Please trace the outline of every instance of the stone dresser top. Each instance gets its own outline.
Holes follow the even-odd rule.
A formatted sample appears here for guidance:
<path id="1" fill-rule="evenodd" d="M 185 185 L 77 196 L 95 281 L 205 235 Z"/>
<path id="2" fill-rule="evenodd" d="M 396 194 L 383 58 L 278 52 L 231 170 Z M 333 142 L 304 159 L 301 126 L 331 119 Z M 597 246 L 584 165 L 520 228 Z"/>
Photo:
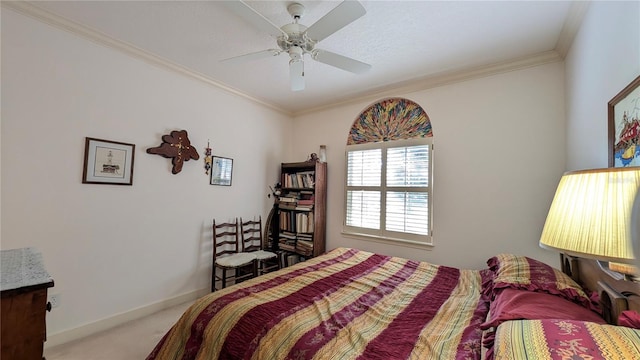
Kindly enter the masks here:
<path id="1" fill-rule="evenodd" d="M 40 285 L 47 287 L 53 286 L 53 280 L 45 269 L 40 252 L 34 248 L 19 248 L 21 249 L 0 250 L 0 291 L 4 291 Z"/>

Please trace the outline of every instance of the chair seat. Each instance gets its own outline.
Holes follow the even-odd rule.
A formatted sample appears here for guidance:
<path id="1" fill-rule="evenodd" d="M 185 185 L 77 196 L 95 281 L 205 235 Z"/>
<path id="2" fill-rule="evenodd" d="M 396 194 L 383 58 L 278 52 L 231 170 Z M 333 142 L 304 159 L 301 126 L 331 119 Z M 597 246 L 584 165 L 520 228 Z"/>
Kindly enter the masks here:
<path id="1" fill-rule="evenodd" d="M 239 267 L 250 264 L 253 261 L 257 259 L 256 255 L 252 253 L 237 253 L 227 256 L 221 257 L 216 259 L 216 264 L 225 267 Z"/>
<path id="2" fill-rule="evenodd" d="M 259 251 L 254 251 L 250 253 L 255 254 L 257 259 L 260 260 L 265 260 L 275 258 L 277 257 L 277 254 L 273 252 L 262 250 L 257 250 Z"/>
<path id="3" fill-rule="evenodd" d="M 257 274 L 260 275 L 275 270 L 280 269 L 279 255 L 277 253 L 265 250 L 263 249 L 267 248 L 267 243 L 263 237 L 261 216 L 256 220 L 243 221 L 240 217 L 240 229 L 242 248 L 242 252 L 254 254 L 257 258 Z"/>

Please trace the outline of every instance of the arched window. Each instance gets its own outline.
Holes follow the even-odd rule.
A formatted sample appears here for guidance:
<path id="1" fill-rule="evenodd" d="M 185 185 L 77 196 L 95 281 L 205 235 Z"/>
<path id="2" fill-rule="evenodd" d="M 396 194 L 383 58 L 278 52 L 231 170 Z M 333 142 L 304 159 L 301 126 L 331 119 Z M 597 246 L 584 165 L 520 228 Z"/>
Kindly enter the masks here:
<path id="1" fill-rule="evenodd" d="M 368 237 L 375 240 L 380 239 L 427 245 L 432 245 L 431 231 L 433 162 L 432 157 L 433 152 L 431 123 L 425 111 L 416 103 L 404 98 L 390 98 L 376 103 L 364 110 L 352 124 L 347 142 L 346 158 L 345 215 L 343 226 L 343 233 Z"/>

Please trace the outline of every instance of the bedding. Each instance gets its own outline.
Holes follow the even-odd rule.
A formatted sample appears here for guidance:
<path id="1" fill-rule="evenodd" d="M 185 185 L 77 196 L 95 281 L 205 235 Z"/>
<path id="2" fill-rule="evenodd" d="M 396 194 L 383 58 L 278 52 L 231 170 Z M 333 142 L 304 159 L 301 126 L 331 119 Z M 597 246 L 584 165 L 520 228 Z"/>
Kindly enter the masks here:
<path id="1" fill-rule="evenodd" d="M 559 270 L 539 261 L 523 256 L 519 256 L 511 254 L 499 254 L 487 260 L 488 267 L 493 273 L 493 280 L 489 281 L 489 285 L 485 284 L 485 293 L 493 299 L 499 289 L 511 288 L 551 294 L 559 296 L 597 312 L 601 311 L 594 297 L 586 294 L 582 287 L 565 274 Z"/>
<path id="2" fill-rule="evenodd" d="M 481 325 L 481 329 L 485 330 L 499 325 L 505 321 L 527 319 L 531 320 L 540 319 L 566 319 L 588 321 L 598 323 L 606 323 L 604 319 L 597 313 L 565 299 L 565 298 L 549 294 L 507 288 L 500 291 L 490 305 L 490 314 L 487 320 Z"/>
<path id="3" fill-rule="evenodd" d="M 605 320 L 598 314 L 586 308 L 572 302 L 562 297 L 545 293 L 533 292 L 532 291 L 507 288 L 498 291 L 494 299 L 490 304 L 488 319 L 479 327 L 486 332 L 483 335 L 483 345 L 487 350 L 486 358 L 489 359 L 493 358 L 493 350 L 495 339 L 495 329 L 501 324 L 510 320 L 525 320 L 556 319 L 588 321 L 600 324 L 606 324 Z"/>
<path id="4" fill-rule="evenodd" d="M 596 359 L 619 360 L 640 359 L 640 330 L 619 326 L 598 324 L 584 321 L 544 319 L 545 320 L 515 320 L 502 323 L 496 331 L 495 350 L 495 360 L 510 360 L 533 359 L 539 360 L 554 359 L 562 360 L 567 359 Z"/>
<path id="5" fill-rule="evenodd" d="M 488 300 L 481 290 L 482 283 L 489 278 L 489 270 L 466 270 L 382 255 L 349 248 L 338 248 L 326 254 L 278 271 L 264 275 L 207 295 L 196 301 L 158 343 L 147 359 L 387 359 L 480 359 L 482 332 L 478 326 L 485 320 L 488 310 Z"/>
<path id="6" fill-rule="evenodd" d="M 617 323 L 618 325 L 623 326 L 630 327 L 636 329 L 640 329 L 640 315 L 636 311 L 630 310 L 625 310 L 627 311 L 622 311 L 618 318 Z"/>

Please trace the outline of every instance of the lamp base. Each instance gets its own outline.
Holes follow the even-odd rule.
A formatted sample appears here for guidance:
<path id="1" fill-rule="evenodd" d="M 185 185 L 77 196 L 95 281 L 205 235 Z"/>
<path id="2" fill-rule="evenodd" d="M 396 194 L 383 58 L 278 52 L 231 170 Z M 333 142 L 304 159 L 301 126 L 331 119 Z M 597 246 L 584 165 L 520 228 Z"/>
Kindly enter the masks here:
<path id="1" fill-rule="evenodd" d="M 621 311 L 628 310 L 632 310 L 640 313 L 640 281 L 629 276 L 611 270 L 608 262 L 572 256 L 562 252 L 560 253 L 561 267 L 563 272 L 568 275 L 589 293 L 593 291 L 599 295 L 601 302 L 605 311 L 603 315 L 611 322 L 615 319 L 617 322 L 617 317 Z"/>
<path id="2" fill-rule="evenodd" d="M 625 280 L 625 274 L 618 272 L 615 270 L 611 269 L 610 265 L 611 263 L 604 261 L 598 260 L 596 261 L 601 270 L 615 280 L 622 281 L 620 280 Z"/>

